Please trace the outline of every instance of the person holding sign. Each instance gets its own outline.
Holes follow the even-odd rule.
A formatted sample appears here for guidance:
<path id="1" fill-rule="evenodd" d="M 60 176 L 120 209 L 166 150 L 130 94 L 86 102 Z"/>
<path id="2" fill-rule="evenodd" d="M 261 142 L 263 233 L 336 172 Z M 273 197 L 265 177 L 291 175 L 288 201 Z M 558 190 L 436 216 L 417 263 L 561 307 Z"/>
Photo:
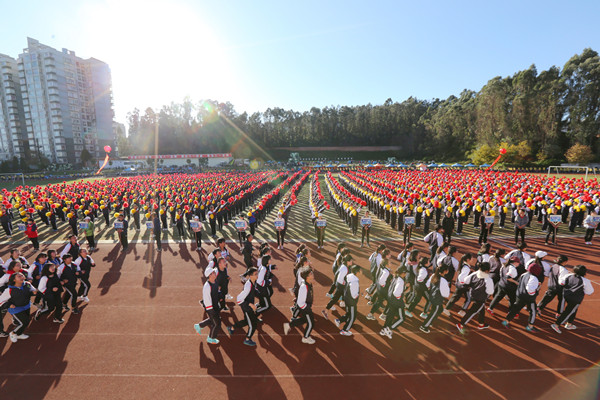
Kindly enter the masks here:
<path id="1" fill-rule="evenodd" d="M 199 216 L 194 216 L 192 220 L 190 222 L 190 228 L 192 229 L 196 243 L 197 249 L 196 247 L 196 251 L 201 251 L 202 249 L 202 226 L 199 220 Z"/>
<path id="2" fill-rule="evenodd" d="M 317 238 L 317 245 L 319 249 L 323 248 L 324 237 L 326 225 L 326 221 L 325 219 L 320 217 L 318 213 L 316 213 L 315 228 L 315 230 Z"/>
<path id="3" fill-rule="evenodd" d="M 370 216 L 369 215 L 369 211 L 365 211 L 365 214 L 363 218 L 361 218 L 362 233 L 361 242 L 361 246 L 359 247 L 363 247 L 365 241 L 365 237 L 366 235 L 367 247 L 370 247 L 370 229 L 372 224 L 372 220 Z"/>
<path id="4" fill-rule="evenodd" d="M 550 213 L 548 213 L 546 217 L 548 226 L 547 227 L 548 231 L 545 240 L 545 244 L 548 245 L 548 241 L 551 235 L 552 237 L 552 244 L 556 246 L 556 237 L 558 229 L 558 225 L 562 222 L 562 216 L 559 214 L 557 214 L 557 210 L 553 207 L 549 209 Z"/>
<path id="5" fill-rule="evenodd" d="M 244 219 L 242 215 L 241 214 L 239 218 L 236 222 L 235 220 L 235 225 L 238 235 L 239 242 L 240 248 L 244 245 L 243 244 L 246 239 L 246 230 L 248 229 L 248 225 L 246 221 Z"/>
<path id="6" fill-rule="evenodd" d="M 415 218 L 412 213 L 412 210 L 409 208 L 407 208 L 406 215 L 404 216 L 403 243 L 404 246 L 411 241 L 411 237 L 413 228 L 415 225 Z"/>
<path id="7" fill-rule="evenodd" d="M 592 241 L 595 231 L 598 226 L 600 222 L 600 218 L 595 210 L 594 210 L 585 218 L 584 223 L 584 227 L 586 228 L 586 232 L 584 240 L 586 245 L 592 245 Z"/>
<path id="8" fill-rule="evenodd" d="M 115 222 L 114 227 L 118 234 L 120 242 L 122 246 L 122 251 L 126 251 L 128 247 L 128 239 L 127 235 L 128 225 L 128 221 L 124 219 L 124 215 L 119 213 L 118 218 Z"/>
<path id="9" fill-rule="evenodd" d="M 95 245 L 94 230 L 95 227 L 93 222 L 92 222 L 90 217 L 89 216 L 84 218 L 84 222 L 88 224 L 87 225 L 84 229 L 82 226 L 82 228 L 84 232 L 89 246 L 89 250 L 92 251 L 95 249 Z"/>
<path id="10" fill-rule="evenodd" d="M 284 244 L 284 240 L 287 226 L 286 227 L 286 222 L 281 212 L 279 212 L 277 217 L 274 222 L 274 224 L 277 234 L 277 241 L 278 249 L 283 249 Z"/>
<path id="11" fill-rule="evenodd" d="M 486 243 L 487 243 L 488 236 L 490 232 L 492 224 L 494 223 L 494 216 L 488 215 L 488 209 L 483 209 L 480 217 L 481 229 L 478 242 L 480 245 Z"/>

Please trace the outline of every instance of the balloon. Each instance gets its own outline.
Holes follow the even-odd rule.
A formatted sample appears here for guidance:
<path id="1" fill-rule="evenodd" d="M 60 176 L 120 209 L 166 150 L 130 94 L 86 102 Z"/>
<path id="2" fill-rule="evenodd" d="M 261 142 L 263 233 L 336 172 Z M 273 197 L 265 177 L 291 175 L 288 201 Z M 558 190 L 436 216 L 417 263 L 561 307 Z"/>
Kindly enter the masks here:
<path id="1" fill-rule="evenodd" d="M 110 153 L 112 150 L 111 146 L 107 145 L 105 146 L 104 147 L 104 151 L 108 153 Z"/>
<path id="2" fill-rule="evenodd" d="M 506 154 L 507 150 L 504 148 L 500 148 L 499 152 L 503 155 Z"/>

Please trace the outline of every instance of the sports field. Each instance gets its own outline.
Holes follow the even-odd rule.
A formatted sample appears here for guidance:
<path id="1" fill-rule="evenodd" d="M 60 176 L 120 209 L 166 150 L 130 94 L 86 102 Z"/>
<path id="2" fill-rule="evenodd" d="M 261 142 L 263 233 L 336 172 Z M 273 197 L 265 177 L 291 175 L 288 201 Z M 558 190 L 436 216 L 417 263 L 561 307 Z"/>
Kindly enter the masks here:
<path id="1" fill-rule="evenodd" d="M 106 228 L 96 237 L 103 238 L 92 256 L 97 264 L 91 275 L 90 303 L 81 305 L 81 315 L 65 314 L 65 324 L 59 326 L 44 318 L 30 325 L 30 339 L 14 343 L 0 338 L 0 399 L 116 398 L 120 399 L 255 398 L 361 398 L 428 399 L 443 398 L 486 399 L 504 398 L 597 399 L 600 376 L 600 296 L 599 246 L 584 247 L 578 230 L 575 236 L 562 236 L 567 229 L 561 226 L 557 247 L 544 247 L 537 221 L 527 232 L 530 254 L 541 248 L 549 253 L 548 260 L 565 253 L 570 259 L 568 265 L 586 264 L 596 292 L 586 297 L 575 322 L 579 329 L 557 334 L 549 328 L 554 313 L 543 313 L 536 324 L 542 331 L 534 335 L 524 331 L 524 311 L 508 331 L 499 323 L 506 312 L 505 301 L 493 317 L 486 316 L 491 328 L 480 332 L 470 325 L 464 337 L 455 330 L 456 315 L 439 317 L 430 334 L 421 333 L 418 313 L 400 327 L 400 333 L 391 340 L 378 334 L 383 322 L 365 320 L 369 308 L 363 298 L 359 303 L 360 314 L 353 338 L 340 336 L 331 318 L 326 321 L 319 312 L 329 300 L 324 296 L 332 281 L 331 265 L 339 240 L 345 240 L 368 275 L 368 257 L 378 243 L 385 242 L 396 256 L 402 246 L 395 231 L 375 219 L 370 249 L 360 248 L 359 237 L 353 237 L 348 227 L 342 224 L 333 210 L 324 211 L 328 223 L 325 249 L 316 249 L 308 207 L 308 184 L 303 187 L 290 214 L 287 246 L 282 250 L 273 250 L 277 270 L 272 301 L 276 307 L 267 312 L 257 334 L 257 348 L 244 347 L 241 331 L 230 337 L 222 332 L 220 346 L 207 345 L 205 335 L 197 336 L 192 325 L 204 317 L 199 304 L 207 251 L 214 246 L 206 241 L 203 252 L 196 252 L 189 239 L 183 241 L 169 233 L 162 253 L 158 253 L 147 242 L 150 234 L 144 230 L 129 235 L 133 243 L 126 254 L 121 252 L 112 228 Z M 292 265 L 295 248 L 302 241 L 312 250 L 315 273 L 315 346 L 300 343 L 300 331 L 294 330 L 284 337 L 282 325 L 289 317 L 293 298 L 287 289 L 293 286 Z M 237 276 L 245 270 L 236 239 L 227 244 L 232 253 L 230 294 L 237 295 L 243 286 Z M 42 250 L 63 247 L 67 233 L 65 225 L 55 234 L 41 230 Z M 453 240 L 460 253 L 478 250 L 474 230 L 469 226 L 464 235 Z M 498 230 L 491 237 L 492 248 L 510 248 L 512 229 Z M 258 241 L 273 240 L 272 216 L 258 228 Z M 231 312 L 222 312 L 224 327 L 242 316 L 235 306 Z M 17 243 L 29 260 L 36 256 L 24 237 Z M 0 254 L 5 260 L 11 245 L 2 234 Z M 413 239 L 419 249 L 427 251 L 419 233 Z M 237 238 L 231 225 L 222 234 L 229 239 Z M 361 276 L 361 291 L 370 284 L 369 276 Z"/>

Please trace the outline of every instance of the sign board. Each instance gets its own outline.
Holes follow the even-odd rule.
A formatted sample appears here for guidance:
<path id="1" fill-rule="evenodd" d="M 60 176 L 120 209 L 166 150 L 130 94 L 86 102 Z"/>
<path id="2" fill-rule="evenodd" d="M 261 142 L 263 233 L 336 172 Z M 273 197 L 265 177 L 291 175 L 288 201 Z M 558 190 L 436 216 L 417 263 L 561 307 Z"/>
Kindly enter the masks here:
<path id="1" fill-rule="evenodd" d="M 407 225 L 414 225 L 415 223 L 415 217 L 413 216 L 408 216 L 404 217 L 404 224 Z"/>
<path id="2" fill-rule="evenodd" d="M 17 227 L 19 231 L 23 231 L 23 233 L 26 229 L 26 225 L 21 223 L 20 223 L 16 225 L 18 226 Z"/>
<path id="3" fill-rule="evenodd" d="M 124 223 L 120 221 L 116 221 L 114 224 L 114 229 L 118 230 L 119 229 L 123 229 L 124 227 Z"/>
<path id="4" fill-rule="evenodd" d="M 79 228 L 83 230 L 87 229 L 88 227 L 88 222 L 80 222 L 79 224 Z"/>
<path id="5" fill-rule="evenodd" d="M 238 231 L 245 231 L 247 228 L 247 222 L 244 220 L 237 220 L 239 221 L 235 221 L 235 226 Z"/>
<path id="6" fill-rule="evenodd" d="M 327 223 L 326 224 L 326 220 L 322 219 L 317 219 L 316 222 L 316 226 L 319 227 L 326 227 Z"/>
<path id="7" fill-rule="evenodd" d="M 560 215 L 549 215 L 548 217 L 548 221 L 553 224 L 557 224 L 562 222 L 562 216 Z"/>
<path id="8" fill-rule="evenodd" d="M 154 227 L 154 223 L 151 221 L 147 221 L 146 223 L 146 227 L 149 229 L 153 229 Z"/>
<path id="9" fill-rule="evenodd" d="M 190 228 L 193 229 L 199 229 L 200 227 L 200 223 L 197 221 L 190 221 Z"/>
<path id="10" fill-rule="evenodd" d="M 361 225 L 364 226 L 371 226 L 372 224 L 372 219 L 367 217 L 363 217 L 365 218 L 361 218 Z"/>
<path id="11" fill-rule="evenodd" d="M 592 218 L 591 218 L 593 223 L 596 224 L 600 224 L 600 216 L 592 216 Z"/>
<path id="12" fill-rule="evenodd" d="M 278 218 L 274 220 L 274 225 L 277 230 L 283 230 L 285 227 L 285 220 L 281 218 Z"/>
<path id="13" fill-rule="evenodd" d="M 494 222 L 494 216 L 486 216 L 485 219 L 485 223 L 488 224 L 493 224 Z"/>

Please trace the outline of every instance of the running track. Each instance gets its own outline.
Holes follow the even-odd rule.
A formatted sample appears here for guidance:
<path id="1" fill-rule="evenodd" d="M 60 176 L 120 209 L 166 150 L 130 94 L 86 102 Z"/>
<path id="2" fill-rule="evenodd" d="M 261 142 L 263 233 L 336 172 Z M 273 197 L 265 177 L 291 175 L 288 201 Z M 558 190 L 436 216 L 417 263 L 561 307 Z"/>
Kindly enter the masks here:
<path id="1" fill-rule="evenodd" d="M 588 276 L 593 282 L 597 293 L 586 298 L 579 312 L 576 331 L 564 331 L 560 336 L 549 329 L 550 314 L 543 314 L 537 324 L 543 332 L 533 335 L 524 331 L 523 318 L 514 322 L 512 329 L 506 330 L 499 323 L 507 308 L 499 307 L 496 316 L 488 318 L 491 328 L 481 333 L 470 326 L 464 338 L 454 328 L 456 317 L 440 316 L 429 336 L 419 331 L 420 318 L 408 319 L 392 340 L 377 335 L 383 321 L 367 321 L 364 317 L 368 311 L 364 298 L 359 305 L 360 316 L 353 337 L 340 336 L 332 321 L 327 321 L 319 314 L 328 299 L 324 295 L 331 282 L 331 266 L 335 243 L 330 242 L 320 251 L 311 243 L 316 271 L 315 300 L 316 328 L 312 335 L 318 342 L 313 346 L 302 344 L 298 329 L 282 337 L 282 323 L 289 317 L 291 300 L 293 244 L 282 251 L 274 250 L 277 277 L 273 302 L 277 307 L 264 316 L 265 322 L 256 334 L 257 348 L 242 346 L 243 334 L 239 332 L 231 339 L 222 333 L 220 346 L 206 345 L 206 335 L 198 336 L 191 326 L 203 317 L 199 303 L 206 253 L 193 251 L 190 244 L 170 243 L 165 251 L 157 254 L 146 244 L 131 245 L 126 256 L 115 245 L 103 244 L 93 256 L 98 265 L 92 273 L 91 301 L 80 315 L 66 314 L 64 325 L 58 326 L 45 319 L 32 323 L 29 329 L 30 339 L 13 344 L 0 338 L 0 399 L 82 399 L 105 398 L 131 399 L 244 398 L 385 398 L 404 399 L 466 398 L 489 399 L 500 398 L 597 399 L 600 370 L 600 316 L 600 287 L 599 252 L 597 248 L 581 247 L 581 239 L 561 239 L 561 247 L 571 259 L 568 264 L 584 263 L 592 270 Z M 230 270 L 232 281 L 229 292 L 236 296 L 242 286 L 237 277 L 244 269 L 236 244 L 229 244 L 234 260 Z M 359 249 L 354 241 L 351 247 L 361 266 L 368 267 L 366 259 L 373 249 Z M 460 253 L 475 249 L 472 241 L 455 240 Z M 224 324 L 230 324 L 241 316 L 236 308 L 233 313 L 223 312 Z M 542 248 L 541 241 L 531 239 L 530 250 Z M 553 259 L 558 253 L 558 248 L 544 248 Z M 389 242 L 395 256 L 399 249 L 398 244 Z M 361 290 L 367 286 L 368 277 L 361 277 Z M 2 246 L 0 254 L 4 255 L 9 247 Z M 505 243 L 494 242 L 493 249 Z"/>

